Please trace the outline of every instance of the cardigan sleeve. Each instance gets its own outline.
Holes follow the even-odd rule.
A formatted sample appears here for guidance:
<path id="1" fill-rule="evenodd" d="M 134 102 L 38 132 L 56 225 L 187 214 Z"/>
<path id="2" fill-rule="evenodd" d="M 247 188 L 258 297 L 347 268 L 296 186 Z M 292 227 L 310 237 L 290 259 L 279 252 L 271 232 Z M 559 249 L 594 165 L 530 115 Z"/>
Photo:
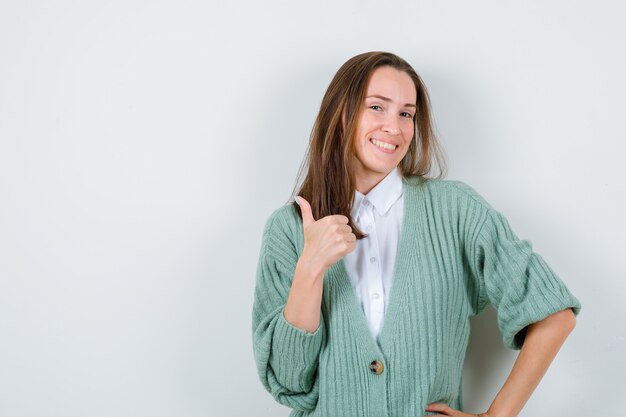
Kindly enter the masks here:
<path id="1" fill-rule="evenodd" d="M 512 230 L 506 218 L 499 212 L 487 205 L 482 225 L 478 230 L 471 248 L 470 262 L 473 274 L 478 280 L 479 294 L 477 312 L 482 311 L 489 302 L 496 309 L 498 326 L 503 338 L 503 343 L 508 349 L 521 350 L 526 334 L 526 326 L 541 320 L 556 312 L 570 308 L 577 317 L 581 308 L 580 300 L 574 297 L 563 282 L 540 255 L 532 250 L 532 243 L 528 240 L 520 240 Z"/>
<path id="2" fill-rule="evenodd" d="M 325 333 L 323 317 L 320 317 L 320 327 L 313 333 L 295 327 L 286 320 L 283 313 L 289 292 L 297 261 L 297 256 L 294 245 L 289 243 L 283 220 L 276 211 L 270 218 L 265 227 L 257 269 L 252 319 L 253 329 L 253 347 L 258 374 L 264 386 L 279 403 L 298 410 L 307 411 L 314 411 L 318 398 L 318 383 L 317 372 L 319 356 Z"/>

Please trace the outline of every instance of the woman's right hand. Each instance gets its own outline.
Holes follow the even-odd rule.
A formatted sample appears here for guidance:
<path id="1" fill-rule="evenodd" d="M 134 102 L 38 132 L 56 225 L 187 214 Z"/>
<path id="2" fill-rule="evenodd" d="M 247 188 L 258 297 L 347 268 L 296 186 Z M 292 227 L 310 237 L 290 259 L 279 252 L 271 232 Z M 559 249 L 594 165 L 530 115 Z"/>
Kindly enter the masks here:
<path id="1" fill-rule="evenodd" d="M 314 219 L 309 202 L 302 197 L 297 196 L 302 214 L 304 237 L 304 248 L 299 260 L 299 262 L 304 262 L 323 273 L 335 263 L 346 255 L 354 250 L 356 246 L 356 237 L 348 223 L 350 219 L 343 215 L 330 215 L 318 220 Z"/>

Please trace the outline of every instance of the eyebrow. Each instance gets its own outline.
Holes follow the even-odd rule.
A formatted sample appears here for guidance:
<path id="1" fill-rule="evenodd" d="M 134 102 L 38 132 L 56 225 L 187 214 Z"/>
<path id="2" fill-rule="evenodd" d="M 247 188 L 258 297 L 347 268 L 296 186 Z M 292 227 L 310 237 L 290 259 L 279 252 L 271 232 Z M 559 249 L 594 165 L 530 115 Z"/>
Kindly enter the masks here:
<path id="1" fill-rule="evenodd" d="M 379 95 L 369 95 L 371 96 L 367 96 L 366 99 L 369 98 L 377 98 L 387 102 L 391 102 L 392 100 L 389 98 Z M 403 105 L 406 107 L 411 107 L 416 108 L 416 105 L 411 103 L 407 103 Z"/>

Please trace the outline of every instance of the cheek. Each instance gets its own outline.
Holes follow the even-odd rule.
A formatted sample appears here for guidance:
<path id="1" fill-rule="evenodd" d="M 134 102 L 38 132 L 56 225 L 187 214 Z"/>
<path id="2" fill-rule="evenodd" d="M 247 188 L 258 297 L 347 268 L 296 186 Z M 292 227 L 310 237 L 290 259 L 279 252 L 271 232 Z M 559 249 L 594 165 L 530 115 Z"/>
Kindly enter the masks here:
<path id="1" fill-rule="evenodd" d="M 365 113 L 359 120 L 359 130 L 363 136 L 367 136 L 370 133 L 375 130 L 379 127 L 380 123 L 374 115 L 369 114 Z"/>
<path id="2" fill-rule="evenodd" d="M 407 139 L 411 139 L 413 137 L 415 129 L 415 127 L 412 122 L 411 124 L 407 124 L 404 129 L 405 134 L 404 135 Z"/>

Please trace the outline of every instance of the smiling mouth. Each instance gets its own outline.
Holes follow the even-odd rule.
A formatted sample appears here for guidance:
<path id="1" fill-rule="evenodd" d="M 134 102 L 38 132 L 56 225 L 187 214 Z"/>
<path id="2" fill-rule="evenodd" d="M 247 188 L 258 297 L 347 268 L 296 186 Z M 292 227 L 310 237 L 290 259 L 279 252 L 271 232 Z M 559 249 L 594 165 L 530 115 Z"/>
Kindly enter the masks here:
<path id="1" fill-rule="evenodd" d="M 371 138 L 370 141 L 373 144 L 383 150 L 392 151 L 398 148 L 398 145 L 394 145 Z"/>

